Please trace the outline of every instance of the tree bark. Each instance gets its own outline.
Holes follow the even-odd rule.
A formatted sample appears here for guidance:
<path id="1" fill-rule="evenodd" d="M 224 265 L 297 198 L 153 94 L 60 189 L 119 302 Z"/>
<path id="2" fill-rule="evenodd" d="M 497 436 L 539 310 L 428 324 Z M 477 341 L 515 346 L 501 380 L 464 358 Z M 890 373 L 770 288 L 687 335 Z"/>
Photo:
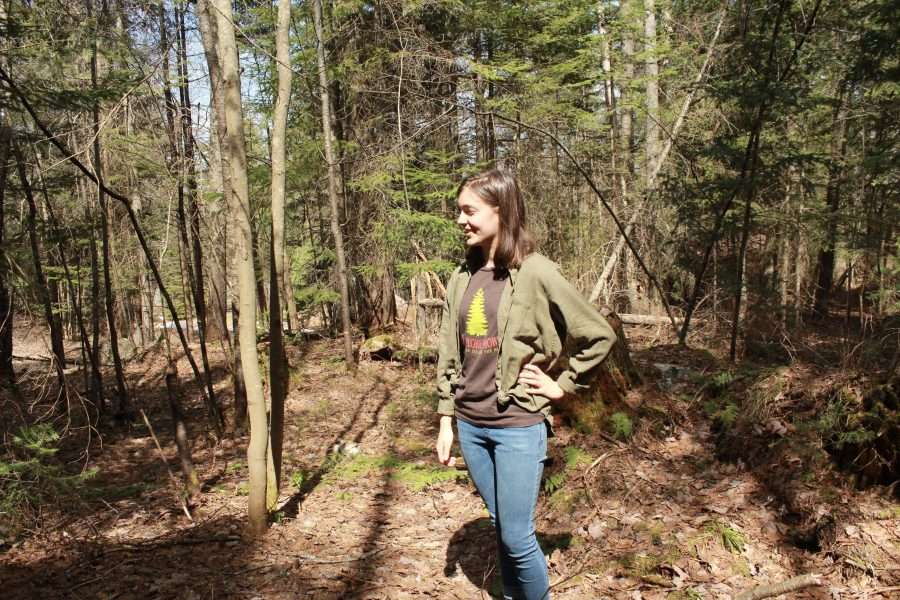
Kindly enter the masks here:
<path id="1" fill-rule="evenodd" d="M 267 524 L 266 495 L 266 458 L 268 443 L 266 410 L 259 366 L 256 339 L 256 305 L 251 220 L 237 48 L 235 41 L 230 0 L 214 0 L 213 6 L 217 14 L 218 54 L 221 60 L 226 122 L 226 145 L 222 154 L 227 153 L 230 167 L 232 188 L 232 212 L 235 216 L 240 315 L 240 348 L 251 428 L 247 457 L 249 471 L 248 530 L 251 535 L 259 535 L 265 532 Z"/>
<path id="2" fill-rule="evenodd" d="M 220 58 L 217 47 L 218 33 L 217 10 L 206 0 L 198 0 L 197 9 L 197 16 L 210 78 L 213 110 L 213 122 L 215 126 L 215 144 L 220 162 L 220 169 L 222 200 L 228 212 L 225 222 L 224 246 L 221 259 L 225 262 L 230 255 L 235 264 L 233 268 L 237 270 L 238 257 L 229 251 L 229 237 L 227 233 L 229 229 L 238 230 L 233 226 L 236 213 L 231 210 L 233 191 L 231 181 L 231 170 L 227 147 L 227 123 Z M 229 301 L 226 266 L 221 263 L 221 295 L 216 298 L 216 310 L 220 312 L 227 338 L 230 342 L 232 386 L 234 398 L 233 431 L 238 434 L 246 430 L 247 423 L 247 404 L 246 389 L 244 385 L 239 336 L 232 335 L 227 326 L 227 308 Z M 239 325 L 239 310 L 236 303 L 232 303 L 232 328 L 237 329 Z"/>
<path id="3" fill-rule="evenodd" d="M 0 374 L 14 382 L 14 372 L 12 363 L 13 347 L 13 320 L 14 314 L 8 284 L 8 275 L 6 253 L 5 218 L 5 197 L 11 142 L 11 128 L 5 124 L 6 114 L 0 114 L 0 259 L 0 317 Z"/>
<path id="4" fill-rule="evenodd" d="M 350 370 L 356 369 L 352 346 L 347 269 L 340 226 L 339 204 L 337 187 L 338 185 L 334 152 L 332 143 L 333 137 L 331 122 L 329 90 L 325 59 L 323 24 L 321 0 L 313 0 L 313 14 L 317 40 L 317 58 L 324 144 L 326 161 L 328 165 L 328 189 L 331 212 L 331 225 L 335 246 L 337 262 L 337 275 L 341 298 L 341 307 L 346 367 Z"/>
<path id="5" fill-rule="evenodd" d="M 645 86 L 647 113 L 645 148 L 645 161 L 644 170 L 646 187 L 650 186 L 655 178 L 656 165 L 659 159 L 660 145 L 659 74 L 659 70 L 656 52 L 656 27 L 655 0 L 644 0 L 645 16 L 644 21 L 644 45 L 646 82 Z"/>
<path id="6" fill-rule="evenodd" d="M 285 196 L 285 141 L 292 74 L 290 64 L 289 42 L 290 0 L 279 0 L 276 27 L 277 94 L 271 136 L 271 159 L 272 163 L 271 190 L 272 233 L 271 238 L 269 307 L 270 325 L 270 406 L 269 429 L 272 464 L 271 480 L 267 480 L 268 485 L 267 506 L 271 509 L 275 507 L 280 489 L 284 417 L 284 405 L 287 388 L 287 361 L 284 348 L 281 298 L 284 279 L 284 218 Z"/>

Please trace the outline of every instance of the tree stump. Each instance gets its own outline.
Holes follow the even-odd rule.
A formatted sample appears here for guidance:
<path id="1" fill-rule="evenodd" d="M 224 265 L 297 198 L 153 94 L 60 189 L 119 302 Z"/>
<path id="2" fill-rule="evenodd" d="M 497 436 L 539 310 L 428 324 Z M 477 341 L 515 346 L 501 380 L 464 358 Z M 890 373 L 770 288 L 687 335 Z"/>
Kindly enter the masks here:
<path id="1" fill-rule="evenodd" d="M 573 426 L 585 433 L 598 430 L 602 427 L 609 415 L 615 412 L 632 412 L 624 400 L 627 391 L 641 383 L 640 374 L 630 357 L 630 352 L 622 321 L 616 313 L 605 306 L 600 311 L 617 335 L 618 340 L 603 363 L 596 369 L 589 393 L 577 397 L 565 399 L 559 409 L 555 411 L 557 423 L 562 422 Z M 566 340 L 560 365 L 563 370 L 568 364 L 567 356 L 571 350 L 571 340 Z"/>

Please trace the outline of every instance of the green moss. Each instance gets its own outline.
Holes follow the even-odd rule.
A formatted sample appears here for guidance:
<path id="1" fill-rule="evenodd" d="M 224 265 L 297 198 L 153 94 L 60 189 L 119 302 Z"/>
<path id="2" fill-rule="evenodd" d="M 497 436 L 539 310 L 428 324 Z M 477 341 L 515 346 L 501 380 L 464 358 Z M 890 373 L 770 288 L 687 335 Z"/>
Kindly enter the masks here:
<path id="1" fill-rule="evenodd" d="M 708 532 L 717 536 L 725 549 L 732 553 L 742 553 L 746 544 L 746 540 L 741 532 L 731 526 L 716 520 L 713 520 L 706 523 L 704 529 Z"/>
<path id="2" fill-rule="evenodd" d="M 623 412 L 615 412 L 610 417 L 610 426 L 613 437 L 622 440 L 626 440 L 631 437 L 633 430 L 633 424 L 631 418 Z"/>
<path id="3" fill-rule="evenodd" d="M 436 410 L 439 402 L 439 396 L 436 390 L 429 388 L 419 388 L 413 394 L 412 398 L 415 403 L 432 410 Z"/>
<path id="4" fill-rule="evenodd" d="M 428 466 L 405 461 L 393 455 L 372 456 L 358 455 L 350 459 L 338 462 L 325 478 L 327 482 L 333 482 L 339 480 L 351 480 L 375 473 L 379 473 L 386 476 L 390 479 L 401 483 L 413 491 L 420 491 L 441 482 L 462 480 L 468 477 L 467 472 L 449 468 Z"/>
<path id="5" fill-rule="evenodd" d="M 565 449 L 565 458 L 566 468 L 570 469 L 589 466 L 592 460 L 592 457 L 582 449 L 575 446 L 570 446 Z"/>

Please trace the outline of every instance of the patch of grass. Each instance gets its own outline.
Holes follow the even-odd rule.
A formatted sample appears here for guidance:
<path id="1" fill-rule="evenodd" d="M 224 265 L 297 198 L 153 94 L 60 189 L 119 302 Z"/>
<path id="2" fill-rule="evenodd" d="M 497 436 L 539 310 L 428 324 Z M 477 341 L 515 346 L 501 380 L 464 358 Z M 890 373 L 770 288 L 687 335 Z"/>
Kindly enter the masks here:
<path id="1" fill-rule="evenodd" d="M 226 467 L 225 472 L 228 474 L 235 474 L 241 472 L 246 468 L 246 464 L 239 460 L 229 463 Z"/>
<path id="2" fill-rule="evenodd" d="M 565 450 L 565 458 L 566 468 L 569 469 L 589 466 L 593 458 L 586 452 L 576 446 L 568 446 Z"/>
<path id="3" fill-rule="evenodd" d="M 623 412 L 616 412 L 611 415 L 609 421 L 611 430 L 613 437 L 622 440 L 626 440 L 630 438 L 633 432 L 633 423 L 630 417 Z"/>
<path id="4" fill-rule="evenodd" d="M 234 489 L 234 494 L 238 496 L 249 496 L 249 483 L 244 482 L 237 485 Z"/>
<path id="5" fill-rule="evenodd" d="M 552 494 L 548 499 L 548 503 L 555 512 L 568 514 L 572 514 L 577 505 L 586 497 L 582 490 L 575 490 L 559 489 Z"/>
<path id="6" fill-rule="evenodd" d="M 664 529 L 661 523 L 653 521 L 645 523 L 639 523 L 635 525 L 635 530 L 644 532 L 649 535 L 651 542 L 654 546 L 662 546 Z"/>
<path id="7" fill-rule="evenodd" d="M 889 508 L 879 511 L 875 516 L 876 519 L 881 520 L 900 519 L 900 505 L 896 505 Z"/>
<path id="8" fill-rule="evenodd" d="M 352 501 L 353 495 L 351 492 L 345 491 L 341 491 L 334 495 L 338 501 L 347 502 Z"/>
<path id="9" fill-rule="evenodd" d="M 627 575 L 639 579 L 663 586 L 669 585 L 669 580 L 659 574 L 659 567 L 664 564 L 671 564 L 681 556 L 676 546 L 670 546 L 657 553 L 650 553 L 642 552 L 626 554 L 619 559 L 620 564 Z"/>
<path id="10" fill-rule="evenodd" d="M 725 549 L 732 553 L 737 554 L 742 553 L 746 545 L 746 540 L 743 534 L 733 527 L 720 521 L 714 520 L 708 522 L 705 526 L 706 531 L 717 536 Z"/>
<path id="11" fill-rule="evenodd" d="M 290 485 L 298 490 L 302 489 L 301 488 L 306 480 L 307 482 L 309 474 L 304 470 L 300 469 L 292 473 L 290 477 Z"/>
<path id="12" fill-rule="evenodd" d="M 462 480 L 468 477 L 467 472 L 443 467 L 433 467 L 405 461 L 393 455 L 372 456 L 358 455 L 350 459 L 338 462 L 328 474 L 326 480 L 332 482 L 338 480 L 352 480 L 376 472 L 384 472 L 389 479 L 402 483 L 412 491 L 420 491 L 442 482 Z"/>
<path id="13" fill-rule="evenodd" d="M 439 402 L 439 396 L 436 390 L 424 387 L 416 390 L 414 393 L 412 398 L 415 403 L 430 410 L 436 410 Z"/>
<path id="14" fill-rule="evenodd" d="M 545 478 L 543 486 L 544 491 L 549 495 L 553 494 L 562 487 L 566 479 L 566 475 L 564 471 L 560 471 L 551 475 L 550 475 Z"/>

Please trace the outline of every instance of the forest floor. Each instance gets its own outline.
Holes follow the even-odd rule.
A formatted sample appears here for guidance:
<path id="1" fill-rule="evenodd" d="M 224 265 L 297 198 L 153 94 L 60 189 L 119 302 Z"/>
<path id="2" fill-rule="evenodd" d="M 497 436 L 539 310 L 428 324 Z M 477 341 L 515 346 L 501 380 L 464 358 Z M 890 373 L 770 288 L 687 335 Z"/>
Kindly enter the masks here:
<path id="1" fill-rule="evenodd" d="M 436 429 L 433 367 L 363 360 L 355 376 L 346 373 L 338 341 L 320 340 L 290 345 L 291 383 L 286 407 L 283 494 L 268 534 L 257 540 L 242 539 L 247 503 L 246 436 L 216 441 L 206 433 L 205 413 L 183 359 L 179 366 L 202 490 L 187 518 L 150 434 L 140 418 L 130 425 L 103 424 L 102 446 L 96 436 L 88 448 L 66 443 L 61 452 L 73 469 L 97 467 L 98 473 L 60 502 L 46 502 L 35 527 L 0 544 L 0 594 L 4 599 L 35 598 L 166 598 L 327 599 L 486 598 L 497 589 L 494 535 L 481 501 L 463 470 L 440 467 L 432 454 Z M 765 366 L 724 377 L 729 367 L 712 352 L 685 350 L 630 327 L 631 352 L 646 381 L 629 393 L 625 410 L 634 429 L 629 436 L 557 426 L 537 512 L 537 533 L 549 562 L 554 599 L 730 598 L 740 591 L 810 573 L 820 575 L 824 585 L 792 593 L 791 598 L 900 598 L 900 505 L 883 486 L 858 491 L 818 452 L 814 461 L 791 439 L 802 439 L 802 411 L 817 419 L 819 409 L 801 404 L 835 382 L 840 373 L 800 361 L 776 369 Z M 137 408 L 146 411 L 172 468 L 177 469 L 164 383 L 165 351 L 161 347 L 129 362 L 127 375 Z M 735 424 L 731 399 L 749 395 L 761 389 L 773 400 L 753 431 L 723 452 L 722 423 Z M 217 391 L 226 403 L 231 402 L 222 353 L 213 353 Z M 21 377 L 24 386 L 40 384 L 40 365 L 30 365 Z M 709 391 L 735 381 L 731 397 Z"/>

